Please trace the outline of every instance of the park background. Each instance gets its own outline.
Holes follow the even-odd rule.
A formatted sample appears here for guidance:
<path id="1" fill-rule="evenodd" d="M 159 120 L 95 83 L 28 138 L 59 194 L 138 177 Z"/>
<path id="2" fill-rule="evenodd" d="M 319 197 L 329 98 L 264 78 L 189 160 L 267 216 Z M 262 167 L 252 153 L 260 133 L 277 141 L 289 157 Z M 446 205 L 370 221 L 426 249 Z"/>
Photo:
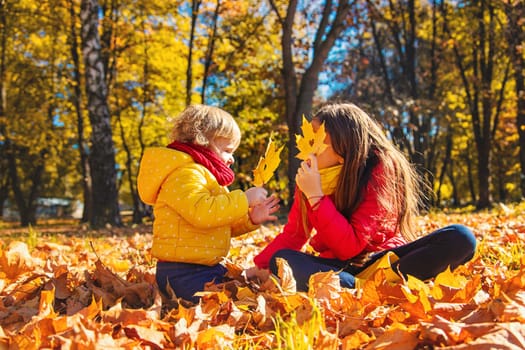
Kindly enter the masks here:
<path id="1" fill-rule="evenodd" d="M 43 0 L 0 0 L 0 289 L 0 349 L 145 349 L 400 349 L 525 349 L 524 163 L 525 101 L 523 73 L 525 9 L 523 0 L 429 1 L 402 0 L 309 1 Z M 471 227 L 479 242 L 475 257 L 463 266 L 425 282 L 412 278 L 391 286 L 380 269 L 359 289 L 342 289 L 335 273 L 316 273 L 308 293 L 296 293 L 294 279 L 284 263 L 277 280 L 245 281 L 241 271 L 253 265 L 252 258 L 281 230 L 298 161 L 295 157 L 295 135 L 300 133 L 301 118 L 328 101 L 351 101 L 377 118 L 390 136 L 433 187 L 417 225 L 422 234 L 455 222 Z M 161 298 L 155 283 L 155 260 L 151 255 L 151 211 L 137 198 L 136 175 L 145 147 L 166 145 L 170 120 L 192 102 L 219 106 L 233 114 L 243 130 L 243 141 L 236 155 L 234 187 L 246 188 L 252 184 L 252 172 L 271 138 L 284 147 L 280 167 L 266 186 L 281 195 L 283 220 L 232 240 L 229 256 L 224 260 L 233 282 L 206 288 L 199 304 L 191 305 L 175 298 Z M 84 204 L 73 214 L 72 202 Z"/>
<path id="2" fill-rule="evenodd" d="M 525 192 L 525 181 L 524 6 L 521 0 L 451 1 L 438 0 L 426 1 L 257 1 L 35 0 L 2 0 L 0 10 L 0 214 L 15 212 L 21 226 L 35 225 L 43 206 L 66 207 L 65 214 L 72 212 L 69 203 L 81 203 L 80 220 L 96 227 L 122 224 L 122 209 L 132 214 L 133 223 L 140 223 L 152 213 L 137 196 L 136 180 L 140 159 L 146 147 L 167 145 L 170 120 L 192 102 L 219 106 L 234 115 L 244 134 L 234 167 L 237 177 L 233 187 L 245 188 L 251 185 L 252 173 L 270 138 L 286 146 L 278 172 L 266 187 L 278 193 L 287 205 L 297 165 L 295 135 L 299 134 L 302 115 L 308 116 L 325 101 L 351 101 L 379 119 L 388 134 L 416 166 L 433 187 L 426 208 L 460 207 L 489 208 L 494 202 L 520 202 Z"/>

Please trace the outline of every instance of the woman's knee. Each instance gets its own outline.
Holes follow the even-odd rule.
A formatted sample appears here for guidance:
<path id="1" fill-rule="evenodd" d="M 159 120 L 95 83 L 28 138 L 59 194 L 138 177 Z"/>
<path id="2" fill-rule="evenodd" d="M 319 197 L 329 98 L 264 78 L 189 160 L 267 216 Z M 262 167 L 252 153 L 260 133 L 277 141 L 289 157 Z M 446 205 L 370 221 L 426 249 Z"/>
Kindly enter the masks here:
<path id="1" fill-rule="evenodd" d="M 457 239 L 460 240 L 463 244 L 465 246 L 470 247 L 472 251 L 474 251 L 477 245 L 476 237 L 475 236 L 471 230 L 471 229 L 463 225 L 459 224 L 455 224 L 453 225 L 449 225 L 456 231 Z"/>
<path id="2" fill-rule="evenodd" d="M 477 244 L 476 238 L 471 229 L 463 225 L 459 224 L 454 224 L 443 228 L 453 234 L 451 244 L 454 244 L 454 246 L 462 248 L 464 252 L 464 256 L 469 260 L 472 258 L 475 252 Z"/>

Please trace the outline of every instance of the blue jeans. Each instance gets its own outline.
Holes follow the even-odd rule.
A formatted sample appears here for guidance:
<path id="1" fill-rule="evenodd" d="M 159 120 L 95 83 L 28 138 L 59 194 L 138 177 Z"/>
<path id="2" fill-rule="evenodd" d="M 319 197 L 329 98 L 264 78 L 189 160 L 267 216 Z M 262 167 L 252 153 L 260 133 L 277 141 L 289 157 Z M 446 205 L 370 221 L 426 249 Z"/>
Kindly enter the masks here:
<path id="1" fill-rule="evenodd" d="M 204 290 L 205 284 L 209 282 L 222 283 L 226 274 L 227 270 L 223 265 L 219 264 L 211 266 L 196 264 L 173 262 L 158 262 L 156 269 L 156 279 L 159 289 L 164 295 L 168 296 L 167 287 L 168 282 L 176 296 L 186 300 L 198 303 L 199 297 L 193 296 L 196 292 Z"/>
<path id="2" fill-rule="evenodd" d="M 282 258 L 286 260 L 293 272 L 297 285 L 297 290 L 308 291 L 308 283 L 310 276 L 318 272 L 337 271 L 340 278 L 341 286 L 348 288 L 355 288 L 355 276 L 389 251 L 393 252 L 400 258 L 393 267 L 404 275 L 411 275 L 421 280 L 425 280 L 434 277 L 449 266 L 452 270 L 473 258 L 476 247 L 476 239 L 470 229 L 462 225 L 450 225 L 435 231 L 425 236 L 401 246 L 374 254 L 368 262 L 359 267 L 351 265 L 349 261 L 343 261 L 336 259 L 328 259 L 319 257 L 293 250 L 285 249 L 277 251 L 270 260 L 270 269 L 272 273 L 277 274 L 276 258 Z"/>

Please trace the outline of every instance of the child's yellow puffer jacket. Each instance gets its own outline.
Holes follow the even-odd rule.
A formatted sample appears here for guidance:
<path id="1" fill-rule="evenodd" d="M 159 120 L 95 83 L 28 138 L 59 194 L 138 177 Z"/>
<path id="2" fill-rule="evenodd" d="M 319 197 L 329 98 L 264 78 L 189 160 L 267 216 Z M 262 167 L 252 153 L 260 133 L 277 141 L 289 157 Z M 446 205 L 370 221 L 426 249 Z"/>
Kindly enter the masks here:
<path id="1" fill-rule="evenodd" d="M 227 188 L 220 185 L 210 171 L 203 166 L 194 162 L 188 154 L 173 149 L 157 147 L 147 149 L 142 157 L 138 178 L 138 189 L 141 199 L 146 203 L 154 206 L 154 214 L 152 255 L 162 261 L 193 263 L 207 265 L 217 264 L 228 254 L 231 237 L 255 230 L 259 227 L 251 223 L 248 214 L 248 203 L 246 195 L 240 189 L 229 192 Z"/>

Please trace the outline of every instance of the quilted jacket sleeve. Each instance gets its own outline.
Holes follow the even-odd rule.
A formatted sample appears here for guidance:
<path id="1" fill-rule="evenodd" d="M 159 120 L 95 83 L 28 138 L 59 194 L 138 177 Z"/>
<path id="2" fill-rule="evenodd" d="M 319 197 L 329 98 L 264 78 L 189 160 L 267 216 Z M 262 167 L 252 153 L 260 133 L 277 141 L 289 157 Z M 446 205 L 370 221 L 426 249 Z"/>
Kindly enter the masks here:
<path id="1" fill-rule="evenodd" d="M 252 223 L 248 215 L 246 215 L 239 220 L 233 223 L 232 228 L 232 236 L 235 237 L 255 230 L 259 228 L 260 226 L 261 225 L 256 225 Z"/>
<path id="2" fill-rule="evenodd" d="M 273 239 L 254 259 L 254 264 L 260 268 L 268 268 L 271 257 L 280 249 L 287 249 L 300 250 L 308 240 L 304 230 L 302 222 L 298 197 L 300 194 L 296 192 L 295 199 L 289 214 L 287 223 L 284 227 L 282 232 Z"/>
<path id="3" fill-rule="evenodd" d="M 176 170 L 168 177 L 163 185 L 170 190 L 160 191 L 158 201 L 161 201 L 172 207 L 186 220 L 199 228 L 209 228 L 230 225 L 247 216 L 248 210 L 248 201 L 244 192 L 237 190 L 230 192 L 224 187 L 218 185 L 214 179 L 210 180 L 211 174 L 200 165 L 195 164 L 191 166 L 182 167 Z"/>

